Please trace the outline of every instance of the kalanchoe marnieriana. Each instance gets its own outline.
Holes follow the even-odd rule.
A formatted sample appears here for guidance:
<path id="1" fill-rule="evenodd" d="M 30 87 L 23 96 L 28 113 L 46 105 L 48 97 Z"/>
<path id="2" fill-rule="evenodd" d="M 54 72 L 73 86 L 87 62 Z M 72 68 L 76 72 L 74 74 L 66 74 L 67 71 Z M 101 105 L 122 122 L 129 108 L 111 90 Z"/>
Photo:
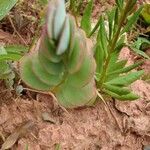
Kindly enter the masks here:
<path id="1" fill-rule="evenodd" d="M 54 93 L 59 103 L 63 106 L 67 108 L 72 108 L 86 105 L 90 104 L 95 101 L 96 95 L 96 89 L 95 84 L 94 77 L 96 66 L 92 51 L 89 47 L 85 33 L 81 29 L 77 28 L 73 17 L 67 14 L 66 13 L 64 0 L 53 0 L 49 2 L 49 7 L 47 17 L 46 27 L 44 27 L 42 36 L 41 37 L 41 41 L 38 50 L 27 55 L 22 58 L 20 65 L 20 72 L 22 80 L 29 86 L 32 88 L 43 91 L 50 91 Z"/>

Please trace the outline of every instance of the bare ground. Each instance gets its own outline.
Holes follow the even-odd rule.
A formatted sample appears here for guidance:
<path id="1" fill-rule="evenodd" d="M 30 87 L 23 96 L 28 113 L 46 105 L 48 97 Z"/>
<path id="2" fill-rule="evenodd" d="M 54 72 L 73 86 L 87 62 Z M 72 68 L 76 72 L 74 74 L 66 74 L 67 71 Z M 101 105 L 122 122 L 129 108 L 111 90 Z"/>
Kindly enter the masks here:
<path id="1" fill-rule="evenodd" d="M 72 110 L 68 110 L 67 109 L 68 113 L 64 111 L 54 102 L 50 96 L 41 94 L 37 94 L 36 96 L 31 93 L 30 98 L 12 98 L 12 96 L 7 94 L 8 97 L 6 101 L 1 102 L 0 109 L 0 133 L 5 137 L 14 132 L 16 128 L 26 121 L 31 120 L 34 122 L 34 126 L 30 132 L 23 137 L 21 137 L 13 149 L 18 150 L 24 150 L 27 144 L 29 150 L 54 150 L 57 143 L 61 145 L 62 149 L 71 150 L 142 150 L 145 145 L 150 145 L 150 85 L 144 81 L 138 79 L 132 86 L 133 91 L 141 96 L 140 100 L 129 102 L 122 102 L 115 100 L 107 99 L 107 105 L 111 110 L 111 111 L 106 107 L 102 101 L 98 101 L 96 105 L 92 107 L 88 108 L 83 108 Z M 122 54 L 124 57 L 128 57 L 129 63 L 133 62 L 133 56 L 127 48 L 123 48 Z M 42 114 L 47 112 L 54 123 L 47 122 L 42 119 Z M 3 92 L 3 98 L 5 96 Z M 2 101 L 2 95 L 0 100 Z"/>
<path id="2" fill-rule="evenodd" d="M 38 93 L 30 92 L 26 92 L 25 95 L 18 97 L 14 96 L 11 92 L 5 91 L 7 89 L 4 88 L 2 83 L 0 83 L 0 145 L 2 145 L 5 139 L 17 129 L 20 126 L 25 122 L 29 121 L 29 120 L 33 121 L 34 125 L 30 131 L 25 135 L 20 137 L 16 144 L 13 146 L 12 150 L 24 150 L 28 144 L 28 150 L 55 150 L 56 144 L 60 144 L 62 149 L 63 150 L 142 150 L 146 146 L 150 145 L 150 84 L 141 80 L 137 80 L 132 86 L 133 91 L 142 97 L 139 100 L 130 102 L 123 102 L 112 99 L 106 98 L 107 106 L 100 100 L 92 107 L 69 110 L 65 111 L 57 105 L 50 96 Z M 0 43 L 24 43 L 16 34 L 11 34 L 5 31 L 0 30 Z M 126 47 L 122 51 L 120 59 L 127 58 L 128 60 L 128 64 L 135 63 L 136 57 Z M 146 61 L 142 67 L 146 73 L 150 73 L 150 62 Z M 44 121 L 42 117 L 43 113 L 47 113 L 49 116 L 49 122 Z M 27 36 L 23 37 L 30 44 L 31 34 L 29 39 Z M 95 11 L 93 14 L 97 15 L 98 10 L 94 9 Z"/>

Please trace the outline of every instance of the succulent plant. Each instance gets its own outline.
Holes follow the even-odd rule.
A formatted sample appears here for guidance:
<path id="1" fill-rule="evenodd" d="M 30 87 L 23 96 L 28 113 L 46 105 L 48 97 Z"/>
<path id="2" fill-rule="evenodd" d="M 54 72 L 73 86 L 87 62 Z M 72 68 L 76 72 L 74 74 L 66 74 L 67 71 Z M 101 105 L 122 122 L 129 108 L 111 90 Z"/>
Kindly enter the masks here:
<path id="1" fill-rule="evenodd" d="M 95 84 L 94 77 L 96 66 L 92 51 L 89 47 L 85 33 L 80 29 L 76 25 L 73 17 L 67 14 L 66 13 L 64 0 L 50 0 L 47 16 L 46 23 L 41 36 L 39 46 L 37 51 L 31 52 L 27 55 L 22 58 L 20 64 L 20 72 L 22 80 L 30 87 L 42 91 L 50 91 L 54 93 L 59 103 L 63 106 L 67 108 L 72 108 L 90 104 L 95 100 L 96 96 L 96 89 Z"/>

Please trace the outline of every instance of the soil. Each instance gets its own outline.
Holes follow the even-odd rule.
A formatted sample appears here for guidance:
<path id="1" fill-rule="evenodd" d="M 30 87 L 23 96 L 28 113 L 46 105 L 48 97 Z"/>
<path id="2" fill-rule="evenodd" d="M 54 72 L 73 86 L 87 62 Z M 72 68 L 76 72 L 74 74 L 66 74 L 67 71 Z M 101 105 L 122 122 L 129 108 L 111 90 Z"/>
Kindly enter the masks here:
<path id="1" fill-rule="evenodd" d="M 131 86 L 132 90 L 140 96 L 139 100 L 128 102 L 119 101 L 111 98 L 105 98 L 107 105 L 100 100 L 92 107 L 88 107 L 69 110 L 65 110 L 56 103 L 50 95 L 43 94 L 29 91 L 24 91 L 23 95 L 19 96 L 7 90 L 4 86 L 3 82 L 0 82 L 0 145 L 2 145 L 5 139 L 24 123 L 28 121 L 33 121 L 34 125 L 31 130 L 21 137 L 11 149 L 14 150 L 25 150 L 27 146 L 29 150 L 55 150 L 57 144 L 60 144 L 62 150 L 145 150 L 150 150 L 150 84 L 142 80 L 138 80 Z M 24 43 L 16 34 L 4 30 L 0 30 L 0 42 L 6 44 L 13 44 Z M 131 64 L 135 62 L 137 58 L 128 48 L 123 48 L 119 59 L 128 59 L 128 64 Z M 141 67 L 149 74 L 150 72 L 150 62 L 146 60 Z M 48 117 L 47 121 L 42 117 L 45 112 Z M 25 30 L 23 36 L 28 39 Z M 34 33 L 30 33 L 28 37 L 32 37 Z M 36 27 L 35 23 L 32 28 Z M 27 44 L 31 43 L 27 40 Z"/>

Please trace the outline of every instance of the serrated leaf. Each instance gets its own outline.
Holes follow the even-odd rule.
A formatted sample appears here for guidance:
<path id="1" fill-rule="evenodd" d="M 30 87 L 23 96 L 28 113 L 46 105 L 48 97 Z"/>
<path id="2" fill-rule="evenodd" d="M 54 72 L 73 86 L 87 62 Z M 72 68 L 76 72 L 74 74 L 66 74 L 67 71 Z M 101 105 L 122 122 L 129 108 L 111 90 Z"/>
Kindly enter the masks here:
<path id="1" fill-rule="evenodd" d="M 87 36 L 90 34 L 91 30 L 91 17 L 93 5 L 93 0 L 90 0 L 90 1 L 87 5 L 84 12 L 81 22 L 81 28 L 86 32 Z"/>
<path id="2" fill-rule="evenodd" d="M 130 31 L 132 27 L 136 22 L 143 8 L 144 7 L 140 7 L 129 19 L 127 23 L 121 32 L 121 34 L 122 34 L 129 31 L 129 29 Z"/>
<path id="3" fill-rule="evenodd" d="M 139 98 L 139 96 L 135 95 L 136 94 L 130 93 L 125 95 L 121 95 L 121 96 L 115 93 L 108 90 L 104 90 L 104 92 L 115 98 L 119 100 L 135 100 Z"/>
<path id="4" fill-rule="evenodd" d="M 125 86 L 129 85 L 135 81 L 139 78 L 141 77 L 144 72 L 143 70 L 135 72 L 128 73 L 130 74 L 120 76 L 107 82 L 109 84 L 117 85 L 121 85 Z"/>
<path id="5" fill-rule="evenodd" d="M 17 2 L 17 0 L 1 0 L 0 5 L 0 20 L 2 20 L 9 12 L 14 6 Z"/>

